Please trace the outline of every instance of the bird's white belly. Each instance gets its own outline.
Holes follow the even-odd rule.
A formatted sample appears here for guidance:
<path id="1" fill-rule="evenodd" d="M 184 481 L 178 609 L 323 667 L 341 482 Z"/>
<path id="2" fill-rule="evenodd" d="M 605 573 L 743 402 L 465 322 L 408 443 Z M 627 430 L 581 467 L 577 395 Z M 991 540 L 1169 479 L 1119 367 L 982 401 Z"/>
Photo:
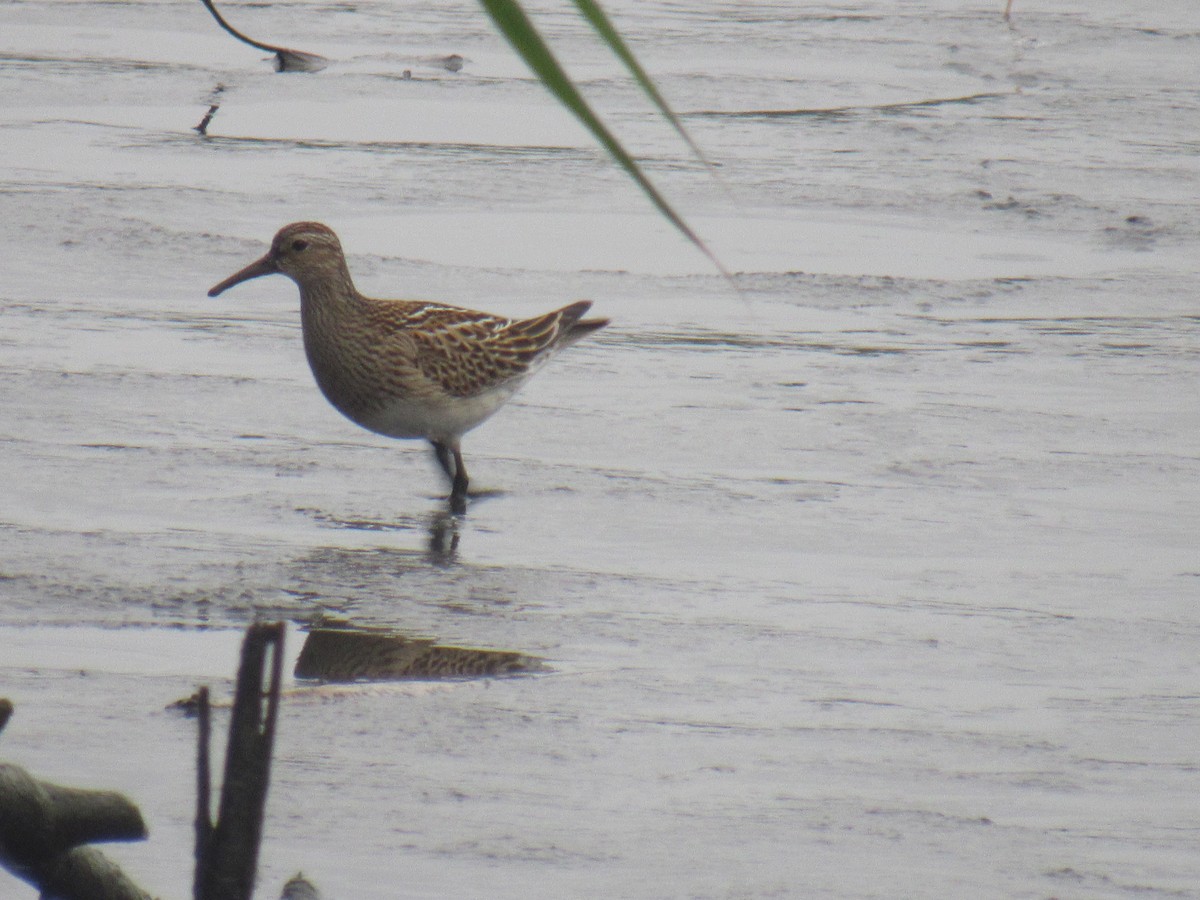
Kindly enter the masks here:
<path id="1" fill-rule="evenodd" d="M 511 382 L 474 396 L 459 398 L 411 398 L 394 400 L 376 412 L 363 416 L 358 422 L 371 430 L 390 437 L 410 439 L 417 438 L 452 442 L 487 419 L 516 392 L 521 384 Z"/>

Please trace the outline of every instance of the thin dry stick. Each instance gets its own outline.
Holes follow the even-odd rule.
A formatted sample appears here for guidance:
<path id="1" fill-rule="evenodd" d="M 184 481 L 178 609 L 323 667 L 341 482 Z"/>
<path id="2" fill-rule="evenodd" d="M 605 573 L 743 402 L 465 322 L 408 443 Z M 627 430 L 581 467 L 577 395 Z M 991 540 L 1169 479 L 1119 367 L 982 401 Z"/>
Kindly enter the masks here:
<path id="1" fill-rule="evenodd" d="M 324 68 L 328 63 L 327 59 L 318 55 L 276 46 L 257 41 L 237 31 L 217 11 L 211 0 L 201 0 L 220 26 L 235 38 L 256 48 L 275 54 L 277 71 L 295 71 L 314 72 Z"/>

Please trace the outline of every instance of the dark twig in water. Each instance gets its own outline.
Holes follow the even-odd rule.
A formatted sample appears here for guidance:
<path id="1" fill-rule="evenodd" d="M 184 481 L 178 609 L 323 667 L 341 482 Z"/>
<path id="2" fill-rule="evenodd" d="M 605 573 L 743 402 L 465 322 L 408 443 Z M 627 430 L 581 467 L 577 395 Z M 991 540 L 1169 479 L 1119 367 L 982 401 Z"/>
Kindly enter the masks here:
<path id="1" fill-rule="evenodd" d="M 220 26 L 237 39 L 254 47 L 275 54 L 275 69 L 280 72 L 289 71 L 315 72 L 325 68 L 328 63 L 327 59 L 318 55 L 263 43 L 250 38 L 234 29 L 219 13 L 211 0 L 201 0 Z"/>
<path id="2" fill-rule="evenodd" d="M 200 135 L 206 135 L 208 126 L 215 114 L 219 110 L 219 105 L 211 105 L 199 124 L 193 127 Z"/>
<path id="3" fill-rule="evenodd" d="M 203 136 L 207 135 L 207 128 L 220 107 L 220 98 L 226 89 L 224 84 L 218 83 L 211 93 L 208 99 L 209 109 L 198 124 L 193 129 Z"/>

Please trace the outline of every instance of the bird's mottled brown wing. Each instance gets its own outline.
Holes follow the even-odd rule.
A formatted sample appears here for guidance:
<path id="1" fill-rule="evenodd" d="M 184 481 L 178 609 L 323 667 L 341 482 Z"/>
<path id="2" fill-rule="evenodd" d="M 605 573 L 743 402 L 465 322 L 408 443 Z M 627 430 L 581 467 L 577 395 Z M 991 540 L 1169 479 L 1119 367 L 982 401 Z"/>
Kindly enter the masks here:
<path id="1" fill-rule="evenodd" d="M 422 373 L 452 396 L 471 396 L 524 374 L 539 358 L 561 340 L 565 332 L 586 310 L 589 304 L 577 303 L 559 310 L 529 319 L 513 321 L 500 317 L 458 308 L 427 304 L 412 310 L 407 328 L 418 349 L 416 363 Z"/>

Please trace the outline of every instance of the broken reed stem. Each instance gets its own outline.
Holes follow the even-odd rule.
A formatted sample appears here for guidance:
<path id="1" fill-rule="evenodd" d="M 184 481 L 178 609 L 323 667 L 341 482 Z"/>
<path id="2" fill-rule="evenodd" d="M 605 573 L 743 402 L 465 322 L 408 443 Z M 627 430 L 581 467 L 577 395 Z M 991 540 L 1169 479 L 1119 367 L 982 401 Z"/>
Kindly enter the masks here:
<path id="1" fill-rule="evenodd" d="M 201 815 L 203 799 L 198 797 L 197 830 L 197 865 L 194 883 L 195 900 L 249 900 L 252 896 L 265 807 L 282 679 L 282 665 L 285 625 L 256 623 L 248 628 L 243 644 L 229 734 L 217 823 L 202 837 L 203 824 L 209 821 L 206 809 Z M 198 761 L 198 792 L 208 776 Z M 269 676 L 266 672 L 265 655 L 273 652 Z"/>
<path id="2" fill-rule="evenodd" d="M 195 870 L 193 889 L 194 900 L 202 900 L 205 895 L 203 873 L 207 871 L 205 864 L 213 830 L 211 818 L 211 773 L 210 754 L 211 732 L 211 712 L 208 687 L 199 687 L 197 697 L 198 742 L 197 746 L 195 840 L 194 848 Z"/>

